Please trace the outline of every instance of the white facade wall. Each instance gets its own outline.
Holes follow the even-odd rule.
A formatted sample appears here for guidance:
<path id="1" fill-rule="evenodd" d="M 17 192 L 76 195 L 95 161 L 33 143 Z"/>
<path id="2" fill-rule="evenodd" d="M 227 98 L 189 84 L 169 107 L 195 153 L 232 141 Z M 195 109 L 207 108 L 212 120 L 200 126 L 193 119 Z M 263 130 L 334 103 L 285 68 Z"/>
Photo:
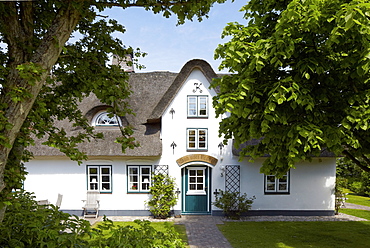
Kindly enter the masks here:
<path id="1" fill-rule="evenodd" d="M 215 118 L 215 113 L 212 107 L 212 98 L 215 94 L 214 90 L 209 90 L 209 83 L 200 70 L 194 69 L 174 99 L 165 111 L 162 117 L 162 129 L 161 134 L 163 149 L 162 156 L 158 158 L 136 158 L 116 157 L 94 158 L 80 165 L 65 158 L 37 158 L 26 164 L 28 174 L 24 185 L 26 191 L 35 192 L 38 200 L 48 199 L 51 203 L 55 203 L 58 193 L 63 194 L 61 210 L 81 210 L 83 205 L 82 201 L 86 196 L 87 184 L 86 165 L 112 165 L 112 193 L 106 193 L 100 194 L 100 209 L 109 211 L 126 210 L 147 210 L 145 203 L 149 198 L 148 193 L 127 193 L 127 165 L 169 165 L 169 175 L 176 178 L 177 187 L 181 190 L 181 167 L 176 163 L 177 159 L 190 154 L 203 154 L 211 156 L 219 160 L 216 165 L 207 164 L 212 172 L 211 185 L 211 202 L 215 199 L 213 192 L 217 189 L 225 189 L 225 176 L 221 176 L 221 168 L 227 165 L 240 165 L 240 188 L 242 193 L 246 192 L 250 196 L 257 196 L 251 210 L 295 210 L 300 211 L 305 210 L 334 211 L 335 158 L 316 158 L 311 162 L 299 163 L 296 169 L 290 170 L 290 194 L 266 195 L 264 191 L 264 175 L 259 172 L 263 157 L 251 164 L 246 157 L 243 162 L 238 162 L 238 157 L 232 155 L 232 141 L 221 150 L 218 146 L 222 139 L 218 137 L 218 124 L 220 120 Z M 186 147 L 187 137 L 186 128 L 208 128 L 208 147 L 207 151 L 188 152 Z M 187 95 L 208 95 L 208 118 L 187 118 Z M 183 196 L 178 202 L 174 209 L 181 212 Z M 192 92 L 201 83 L 201 91 Z M 170 146 L 173 142 L 177 145 L 174 149 Z M 210 206 L 212 210 L 218 210 L 216 207 Z M 169 113 L 173 108 L 174 114 Z"/>

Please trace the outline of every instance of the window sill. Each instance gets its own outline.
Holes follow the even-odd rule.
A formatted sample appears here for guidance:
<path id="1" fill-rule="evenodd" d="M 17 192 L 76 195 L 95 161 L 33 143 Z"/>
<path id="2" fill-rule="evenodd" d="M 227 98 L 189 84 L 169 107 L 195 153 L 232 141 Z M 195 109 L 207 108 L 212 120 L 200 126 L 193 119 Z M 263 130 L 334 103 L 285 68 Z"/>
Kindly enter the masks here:
<path id="1" fill-rule="evenodd" d="M 187 116 L 187 119 L 208 119 L 208 116 Z"/>
<path id="2" fill-rule="evenodd" d="M 290 195 L 290 192 L 264 192 L 265 195 Z"/>
<path id="3" fill-rule="evenodd" d="M 187 149 L 187 152 L 206 152 L 209 150 L 207 149 Z"/>
<path id="4" fill-rule="evenodd" d="M 149 194 L 149 192 L 147 191 L 143 191 L 145 192 L 141 191 L 142 192 L 138 191 L 134 191 L 136 192 L 130 191 L 126 193 L 129 194 Z"/>

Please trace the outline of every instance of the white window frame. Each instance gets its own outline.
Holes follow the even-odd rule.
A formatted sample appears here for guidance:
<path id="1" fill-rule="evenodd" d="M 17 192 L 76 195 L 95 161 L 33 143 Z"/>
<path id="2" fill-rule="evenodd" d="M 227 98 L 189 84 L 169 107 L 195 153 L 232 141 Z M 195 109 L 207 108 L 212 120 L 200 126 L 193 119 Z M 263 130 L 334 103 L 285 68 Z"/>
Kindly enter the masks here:
<path id="1" fill-rule="evenodd" d="M 144 165 L 128 165 L 127 168 L 127 176 L 128 192 L 130 193 L 134 193 L 149 192 L 151 186 L 152 166 Z M 149 173 L 144 173 L 142 169 L 149 169 Z M 137 169 L 137 173 L 132 173 L 131 169 Z M 136 178 L 136 180 L 133 179 Z"/>
<path id="2" fill-rule="evenodd" d="M 278 178 L 274 175 L 265 175 L 264 178 L 264 190 L 265 194 L 289 194 L 290 192 L 290 176 L 288 171 L 282 178 Z M 285 184 L 285 189 L 281 189 L 281 186 L 284 186 Z"/>
<path id="3" fill-rule="evenodd" d="M 188 128 L 187 131 L 187 150 L 207 150 L 208 148 L 208 129 L 206 128 Z M 205 135 L 205 139 L 203 140 L 201 140 L 202 137 L 200 133 L 202 131 L 204 131 L 205 132 L 204 137 Z M 195 135 L 191 135 L 190 132 L 193 131 L 194 131 Z M 200 146 L 201 142 L 203 144 L 204 142 L 204 147 Z M 189 145 L 193 143 L 194 143 L 194 147 L 193 147 Z M 193 138 L 194 136 L 194 141 L 189 139 Z"/>
<path id="4" fill-rule="evenodd" d="M 112 116 L 114 117 L 108 117 L 109 113 L 106 111 L 101 111 L 94 116 L 92 123 L 92 125 L 97 127 L 114 126 L 122 126 L 122 123 L 120 118 L 115 115 Z M 101 120 L 105 118 L 107 122 L 108 123 L 99 123 L 100 119 Z"/>
<path id="5" fill-rule="evenodd" d="M 111 193 L 112 191 L 112 166 L 110 165 L 87 165 L 87 184 L 88 182 L 87 189 L 90 191 L 98 191 L 101 193 Z M 91 173 L 91 169 L 96 169 L 96 173 Z M 104 169 L 105 170 L 108 169 L 110 173 L 104 173 Z"/>
<path id="6" fill-rule="evenodd" d="M 209 110 L 208 96 L 204 96 L 190 95 L 187 98 L 187 116 L 190 117 L 199 117 L 203 118 L 208 117 L 208 108 Z M 205 109 L 201 107 L 202 100 L 205 100 Z M 206 112 L 203 114 L 201 113 L 203 109 Z M 191 106 L 195 104 L 195 106 Z"/>
<path id="7" fill-rule="evenodd" d="M 187 167 L 188 173 L 188 182 L 186 195 L 206 195 L 206 190 L 205 188 L 207 187 L 206 183 L 205 179 L 206 180 L 205 172 L 206 168 L 202 167 L 189 167 L 188 169 Z M 194 189 L 196 190 L 191 190 L 191 184 L 195 184 L 197 189 L 197 185 L 200 184 L 198 181 L 198 178 L 202 178 L 202 182 L 203 188 L 202 190 Z M 196 175 L 195 176 L 191 176 L 190 173 L 190 171 L 196 171 Z M 203 171 L 202 174 L 202 176 L 198 176 L 197 171 L 199 170 Z M 195 178 L 195 182 L 191 182 L 190 178 L 193 177 Z"/>

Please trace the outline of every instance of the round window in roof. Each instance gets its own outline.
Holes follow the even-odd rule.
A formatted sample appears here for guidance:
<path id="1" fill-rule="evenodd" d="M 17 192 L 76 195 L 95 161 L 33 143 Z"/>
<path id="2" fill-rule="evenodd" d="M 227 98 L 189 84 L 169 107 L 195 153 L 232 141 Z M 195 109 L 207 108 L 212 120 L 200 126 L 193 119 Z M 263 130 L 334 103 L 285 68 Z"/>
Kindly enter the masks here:
<path id="1" fill-rule="evenodd" d="M 113 117 L 108 116 L 109 114 L 109 113 L 105 111 L 97 114 L 95 118 L 94 117 L 95 121 L 92 123 L 96 126 L 117 126 L 121 125 L 121 121 L 119 117 L 118 119 L 116 115 L 111 116 Z"/>

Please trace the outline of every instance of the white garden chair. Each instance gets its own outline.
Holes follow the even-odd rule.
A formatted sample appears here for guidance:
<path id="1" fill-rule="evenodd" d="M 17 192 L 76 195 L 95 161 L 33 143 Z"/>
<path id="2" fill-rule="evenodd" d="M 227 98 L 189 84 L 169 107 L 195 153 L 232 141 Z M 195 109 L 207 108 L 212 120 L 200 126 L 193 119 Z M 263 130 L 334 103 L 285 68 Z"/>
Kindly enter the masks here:
<path id="1" fill-rule="evenodd" d="M 99 213 L 99 204 L 100 200 L 99 199 L 99 195 L 100 195 L 98 191 L 87 191 L 87 195 L 86 200 L 82 200 L 85 204 L 83 207 L 83 213 L 85 218 L 97 218 Z"/>

